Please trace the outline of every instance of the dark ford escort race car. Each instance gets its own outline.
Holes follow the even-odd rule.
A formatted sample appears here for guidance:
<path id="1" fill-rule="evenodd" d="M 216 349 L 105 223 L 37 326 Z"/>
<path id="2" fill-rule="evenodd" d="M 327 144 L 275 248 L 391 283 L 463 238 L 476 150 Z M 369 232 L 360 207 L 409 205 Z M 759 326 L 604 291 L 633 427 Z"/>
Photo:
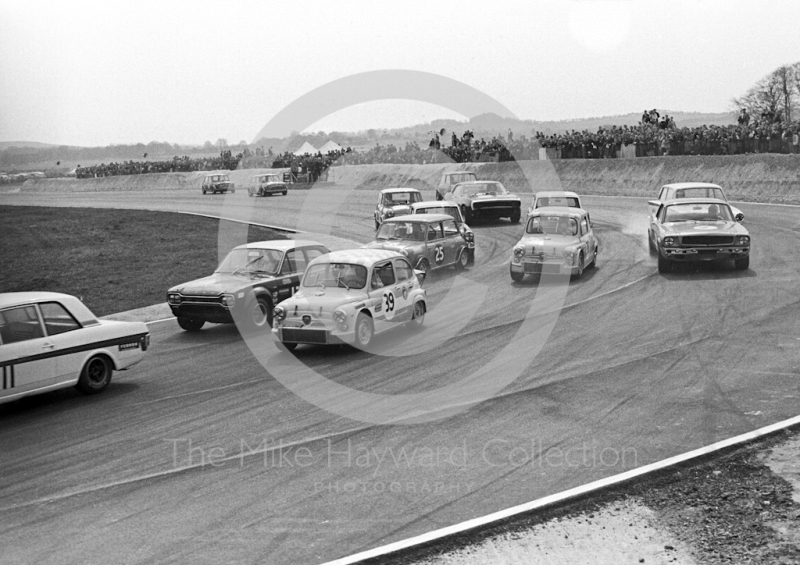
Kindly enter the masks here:
<path id="1" fill-rule="evenodd" d="M 212 275 L 173 287 L 167 291 L 167 301 L 181 328 L 188 331 L 198 331 L 206 322 L 219 323 L 239 323 L 241 328 L 250 330 L 271 327 L 273 309 L 276 304 L 293 294 L 308 263 L 313 259 L 329 252 L 326 247 L 316 241 L 288 240 L 273 240 L 252 243 L 234 248 L 222 262 Z"/>
<path id="2" fill-rule="evenodd" d="M 461 209 L 465 222 L 470 223 L 474 218 L 493 219 L 508 217 L 512 223 L 519 223 L 521 216 L 521 199 L 516 195 L 508 192 L 501 182 L 494 181 L 470 181 L 457 184 L 445 196 L 445 200 L 453 201 L 457 203 Z"/>

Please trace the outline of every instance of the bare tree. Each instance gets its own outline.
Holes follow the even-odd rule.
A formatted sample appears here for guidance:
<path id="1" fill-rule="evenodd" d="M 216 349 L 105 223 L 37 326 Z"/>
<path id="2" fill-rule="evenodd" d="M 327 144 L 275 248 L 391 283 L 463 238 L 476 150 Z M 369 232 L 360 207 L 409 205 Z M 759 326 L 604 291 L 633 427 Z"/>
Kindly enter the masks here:
<path id="1" fill-rule="evenodd" d="M 780 94 L 783 100 L 783 111 L 785 122 L 790 124 L 791 120 L 794 92 L 794 71 L 793 66 L 784 65 L 780 67 L 773 72 L 773 76 Z"/>
<path id="2" fill-rule="evenodd" d="M 761 79 L 743 95 L 732 99 L 732 104 L 737 108 L 746 108 L 751 115 L 764 117 L 772 121 L 783 119 L 790 123 L 793 111 L 800 99 L 800 77 L 797 76 L 800 69 L 800 62 L 790 65 L 783 65 Z"/>

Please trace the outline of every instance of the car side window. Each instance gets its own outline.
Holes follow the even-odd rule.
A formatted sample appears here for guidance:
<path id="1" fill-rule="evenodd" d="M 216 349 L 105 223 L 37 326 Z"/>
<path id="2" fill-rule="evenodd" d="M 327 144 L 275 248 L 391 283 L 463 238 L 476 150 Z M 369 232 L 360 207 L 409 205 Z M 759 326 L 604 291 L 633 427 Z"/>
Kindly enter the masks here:
<path id="1" fill-rule="evenodd" d="M 387 286 L 391 285 L 395 283 L 395 276 L 391 262 L 386 263 L 375 267 L 374 271 L 381 282 L 383 286 Z"/>
<path id="2" fill-rule="evenodd" d="M 67 310 L 60 303 L 52 302 L 39 304 L 47 333 L 50 336 L 56 335 L 79 329 L 81 326 Z"/>
<path id="3" fill-rule="evenodd" d="M 299 271 L 304 273 L 306 264 L 303 254 L 297 250 L 291 250 L 286 253 L 281 271 L 281 274 L 291 274 Z"/>
<path id="4" fill-rule="evenodd" d="M 666 206 L 661 206 L 658 211 L 657 214 L 657 219 L 659 223 L 663 223 L 665 218 L 666 208 Z"/>
<path id="5" fill-rule="evenodd" d="M 7 344 L 25 341 L 44 337 L 41 322 L 37 310 L 35 306 L 19 306 L 21 307 L 11 308 L 0 312 L 0 334 L 3 344 Z"/>
<path id="6" fill-rule="evenodd" d="M 663 187 L 662 188 L 659 195 L 658 200 L 662 200 L 665 198 L 666 194 L 666 189 L 667 188 Z"/>
<path id="7" fill-rule="evenodd" d="M 317 248 L 308 248 L 304 250 L 306 261 L 306 265 L 314 259 L 324 254 L 322 250 Z"/>
<path id="8" fill-rule="evenodd" d="M 427 237 L 428 240 L 433 240 L 443 238 L 441 224 L 437 223 L 438 224 L 429 224 L 428 228 Z"/>
<path id="9" fill-rule="evenodd" d="M 588 219 L 584 216 L 581 221 L 581 235 L 585 235 L 589 233 L 589 230 Z"/>
<path id="10" fill-rule="evenodd" d="M 460 234 L 460 233 L 456 225 L 454 220 L 449 220 L 444 222 L 443 221 L 443 225 L 444 233 L 445 237 L 450 237 L 455 236 Z"/>
<path id="11" fill-rule="evenodd" d="M 414 278 L 414 271 L 405 259 L 398 258 L 393 260 L 394 266 L 394 270 L 398 281 L 400 282 Z"/>

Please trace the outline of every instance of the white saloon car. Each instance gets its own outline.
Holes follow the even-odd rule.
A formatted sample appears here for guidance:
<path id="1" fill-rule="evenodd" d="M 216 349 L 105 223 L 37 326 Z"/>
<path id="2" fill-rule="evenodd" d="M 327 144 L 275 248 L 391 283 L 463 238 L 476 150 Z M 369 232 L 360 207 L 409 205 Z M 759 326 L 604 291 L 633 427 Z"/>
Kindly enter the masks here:
<path id="1" fill-rule="evenodd" d="M 149 333 L 145 323 L 98 320 L 78 298 L 66 294 L 46 292 L 20 292 L 0 294 L 0 366 L 2 370 L 2 388 L 0 392 L 0 404 L 26 396 L 72 386 L 86 394 L 95 394 L 103 391 L 110 383 L 113 370 L 124 370 L 141 361 L 149 345 Z"/>
<path id="2" fill-rule="evenodd" d="M 425 290 L 421 288 L 422 273 L 415 271 L 404 255 L 396 251 L 377 249 L 356 249 L 332 252 L 311 261 L 306 270 L 299 290 L 290 298 L 283 301 L 275 308 L 273 316 L 273 332 L 286 349 L 292 350 L 299 344 L 352 344 L 362 348 L 367 347 L 374 335 L 409 322 L 418 328 L 422 326 L 427 308 Z"/>

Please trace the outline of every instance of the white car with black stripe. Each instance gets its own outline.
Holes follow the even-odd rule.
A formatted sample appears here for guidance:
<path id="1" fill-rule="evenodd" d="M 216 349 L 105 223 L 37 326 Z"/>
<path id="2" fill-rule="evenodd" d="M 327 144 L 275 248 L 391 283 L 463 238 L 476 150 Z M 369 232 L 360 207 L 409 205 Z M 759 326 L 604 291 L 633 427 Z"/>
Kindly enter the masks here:
<path id="1" fill-rule="evenodd" d="M 376 249 L 357 249 L 332 252 L 309 262 L 298 291 L 290 298 L 279 303 L 273 314 L 273 333 L 286 349 L 292 350 L 299 344 L 351 344 L 363 348 L 369 345 L 374 335 L 405 324 L 421 327 L 427 310 L 427 298 L 425 290 L 420 287 L 425 274 L 414 270 L 406 256 L 399 252 Z"/>
<path id="2" fill-rule="evenodd" d="M 145 323 L 98 320 L 78 298 L 66 294 L 47 292 L 18 292 L 0 294 L 0 370 L 2 374 L 0 403 L 12 401 L 22 397 L 73 386 L 85 394 L 95 394 L 103 391 L 110 384 L 113 370 L 125 370 L 142 360 L 151 340 Z"/>

